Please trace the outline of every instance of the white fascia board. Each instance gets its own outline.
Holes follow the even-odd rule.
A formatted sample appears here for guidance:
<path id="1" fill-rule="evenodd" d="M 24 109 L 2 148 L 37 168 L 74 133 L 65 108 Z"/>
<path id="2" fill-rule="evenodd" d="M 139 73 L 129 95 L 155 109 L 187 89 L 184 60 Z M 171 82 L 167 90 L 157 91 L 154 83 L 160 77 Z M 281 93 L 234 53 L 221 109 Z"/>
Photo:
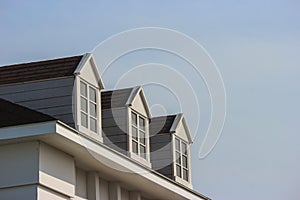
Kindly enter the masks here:
<path id="1" fill-rule="evenodd" d="M 85 154 L 84 159 L 89 159 L 94 160 L 98 158 L 99 165 L 103 160 L 112 164 L 120 170 L 118 176 L 123 176 L 122 181 L 131 184 L 136 185 L 137 188 L 141 187 L 141 181 L 143 185 L 143 190 L 147 191 L 151 194 L 156 193 L 159 195 L 164 195 L 171 200 L 174 195 L 179 196 L 179 199 L 185 200 L 192 199 L 194 200 L 209 199 L 187 188 L 180 186 L 173 181 L 166 178 L 149 168 L 142 166 L 133 160 L 118 152 L 113 150 L 101 143 L 84 135 L 59 121 L 51 121 L 47 122 L 37 123 L 23 125 L 0 128 L 0 143 L 5 142 L 20 141 L 27 138 L 31 140 L 41 140 L 46 143 L 49 143 L 59 149 L 64 149 L 68 148 L 72 155 L 78 155 L 84 148 Z M 106 165 L 110 170 L 114 170 L 110 165 Z M 95 168 L 94 171 L 101 171 L 101 168 Z M 133 173 L 124 173 L 124 171 L 131 172 Z M 54 143 L 49 142 L 51 139 Z M 64 137 L 64 141 L 60 140 Z M 47 136 L 46 138 L 42 136 Z M 119 172 L 113 171 L 117 173 Z"/>
<path id="2" fill-rule="evenodd" d="M 193 142 L 190 131 L 188 127 L 187 123 L 184 117 L 183 116 L 182 121 L 183 125 L 187 134 L 188 140 L 189 138 L 189 143 L 193 143 Z"/>
<path id="3" fill-rule="evenodd" d="M 38 136 L 46 134 L 55 133 L 56 131 L 56 121 L 49 121 L 47 122 L 36 123 L 30 124 L 20 125 L 16 126 L 12 126 L 0 128 L 0 141 L 3 140 L 14 139 L 27 137 L 32 136 Z"/>
<path id="4" fill-rule="evenodd" d="M 179 113 L 181 114 L 177 114 L 171 127 L 170 130 L 171 133 L 175 133 L 177 130 L 179 126 L 179 124 L 181 121 L 183 125 L 187 135 L 189 142 L 190 143 L 194 142 L 192 140 L 192 139 L 189 128 L 188 127 L 185 119 L 183 115 L 183 113 Z"/>
<path id="5" fill-rule="evenodd" d="M 132 105 L 134 100 L 141 88 L 141 86 L 137 86 L 133 88 L 132 88 L 131 92 L 126 102 L 127 107 L 128 106 L 131 106 Z"/>
<path id="6" fill-rule="evenodd" d="M 154 187 L 159 187 L 171 194 L 170 197 L 175 194 L 182 197 L 182 199 L 193 199 L 198 200 L 203 199 L 207 199 L 209 198 L 202 197 L 182 187 L 163 177 L 153 170 L 149 168 L 144 167 L 135 162 L 129 158 L 111 149 L 103 144 L 97 142 L 85 137 L 85 136 L 80 134 L 76 134 L 70 129 L 66 128 L 64 124 L 57 123 L 57 133 L 70 140 L 73 142 L 78 144 L 85 148 L 91 155 L 89 156 L 96 158 L 101 159 L 101 161 L 106 160 L 112 164 L 120 170 L 128 172 L 134 172 L 132 173 L 124 173 L 128 175 L 132 175 L 132 179 L 125 179 L 128 181 L 134 181 L 134 176 L 140 176 L 145 182 L 150 185 L 150 184 Z M 147 185 L 143 188 L 147 189 Z M 73 153 L 76 154 L 76 152 Z"/>
<path id="7" fill-rule="evenodd" d="M 141 86 L 137 86 L 133 88 L 129 97 L 126 103 L 127 106 L 131 106 L 133 103 L 136 97 L 141 94 L 141 97 L 145 108 L 148 116 L 148 118 L 152 118 L 152 115 L 150 111 L 149 105 L 146 98 L 145 94 L 142 87 Z"/>

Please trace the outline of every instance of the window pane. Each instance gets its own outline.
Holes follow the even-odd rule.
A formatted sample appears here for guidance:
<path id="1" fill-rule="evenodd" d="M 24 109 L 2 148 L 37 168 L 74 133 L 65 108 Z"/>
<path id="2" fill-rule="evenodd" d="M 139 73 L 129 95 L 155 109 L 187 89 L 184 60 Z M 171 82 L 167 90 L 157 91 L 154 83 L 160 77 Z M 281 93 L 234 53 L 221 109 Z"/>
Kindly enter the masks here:
<path id="1" fill-rule="evenodd" d="M 81 110 L 87 113 L 88 112 L 87 109 L 87 100 L 85 98 L 81 97 Z"/>
<path id="2" fill-rule="evenodd" d="M 139 135 L 140 139 L 140 143 L 144 144 L 145 146 L 146 142 L 146 137 L 145 139 L 146 135 L 144 132 L 140 131 L 140 137 Z"/>
<path id="3" fill-rule="evenodd" d="M 179 139 L 176 138 L 175 141 L 175 146 L 176 150 L 180 152 L 180 143 Z"/>
<path id="4" fill-rule="evenodd" d="M 90 115 L 96 118 L 96 112 L 97 114 L 96 108 L 96 104 L 90 102 Z"/>
<path id="5" fill-rule="evenodd" d="M 93 132 L 97 132 L 97 123 L 96 119 L 92 118 L 90 118 L 90 128 Z"/>
<path id="6" fill-rule="evenodd" d="M 90 100 L 96 103 L 96 90 L 90 87 L 89 90 L 89 96 Z"/>
<path id="7" fill-rule="evenodd" d="M 145 119 L 141 117 L 139 117 L 139 128 L 143 130 L 144 132 L 145 130 Z"/>
<path id="8" fill-rule="evenodd" d="M 176 152 L 176 162 L 177 164 L 181 164 L 181 157 L 180 153 Z"/>
<path id="9" fill-rule="evenodd" d="M 82 96 L 87 97 L 87 84 L 86 84 L 82 82 L 80 82 L 80 93 Z"/>
<path id="10" fill-rule="evenodd" d="M 183 170 L 183 179 L 187 181 L 188 181 L 188 170 L 184 169 Z"/>
<path id="11" fill-rule="evenodd" d="M 132 141 L 132 151 L 137 154 L 138 154 L 138 143 L 134 141 Z"/>
<path id="12" fill-rule="evenodd" d="M 87 115 L 81 112 L 81 125 L 87 128 L 88 128 L 88 119 Z"/>
<path id="13" fill-rule="evenodd" d="M 138 141 L 137 128 L 133 127 L 132 128 L 132 135 L 133 139 L 136 139 L 134 140 Z"/>
<path id="14" fill-rule="evenodd" d="M 146 147 L 145 146 L 141 146 L 140 144 L 140 156 L 146 159 Z"/>
<path id="15" fill-rule="evenodd" d="M 133 113 L 132 114 L 132 125 L 133 123 L 136 127 L 137 125 L 137 114 Z"/>
<path id="16" fill-rule="evenodd" d="M 187 144 L 183 142 L 182 143 L 182 153 L 185 155 L 187 155 Z"/>
<path id="17" fill-rule="evenodd" d="M 183 154 L 182 159 L 183 167 L 188 168 L 187 165 L 187 157 L 184 155 Z"/>
<path id="18" fill-rule="evenodd" d="M 176 165 L 176 173 L 178 177 L 181 177 L 181 167 L 178 165 Z"/>

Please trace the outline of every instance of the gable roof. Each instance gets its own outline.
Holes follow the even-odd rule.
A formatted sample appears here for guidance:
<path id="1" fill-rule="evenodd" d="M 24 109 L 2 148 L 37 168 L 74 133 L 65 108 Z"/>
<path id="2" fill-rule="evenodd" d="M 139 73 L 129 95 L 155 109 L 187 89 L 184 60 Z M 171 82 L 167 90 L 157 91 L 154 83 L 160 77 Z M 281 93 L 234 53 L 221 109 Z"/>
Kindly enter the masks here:
<path id="1" fill-rule="evenodd" d="M 162 133 L 175 133 L 179 127 L 180 122 L 182 122 L 184 128 L 186 133 L 187 133 L 187 137 L 190 143 L 192 143 L 192 138 L 186 122 L 184 117 L 182 113 L 178 113 L 180 114 L 173 115 L 161 116 L 152 118 L 150 123 L 149 126 L 149 131 L 151 136 Z"/>
<path id="2" fill-rule="evenodd" d="M 93 73 L 95 76 L 97 84 L 100 88 L 100 89 L 104 89 L 104 84 L 100 76 L 100 74 L 98 68 L 96 64 L 96 62 L 92 54 L 90 53 L 86 53 L 82 58 L 78 65 L 77 66 L 76 71 L 75 69 L 74 74 L 81 76 L 82 71 L 84 74 L 84 69 L 90 62 L 91 69 Z"/>
<path id="3" fill-rule="evenodd" d="M 129 106 L 129 107 L 133 105 L 133 102 L 138 95 L 141 94 L 141 97 L 145 107 L 148 117 L 151 118 L 151 115 L 145 95 L 141 86 L 137 86 L 132 88 L 127 88 L 115 90 L 105 91 L 101 92 L 102 109 L 109 109 L 113 108 Z"/>
<path id="4" fill-rule="evenodd" d="M 8 101 L 1 98 L 0 99 L 0 127 L 3 127 L 21 125 L 25 124 L 43 122 L 56 120 L 56 119 L 48 115 L 39 112 L 14 103 Z"/>
<path id="5" fill-rule="evenodd" d="M 84 55 L 79 55 L 81 56 L 76 56 L 56 59 L 43 61 L 34 62 L 19 64 L 0 67 L 0 85 L 18 83 L 41 80 L 46 79 L 58 78 L 68 76 L 72 76 L 83 56 Z"/>

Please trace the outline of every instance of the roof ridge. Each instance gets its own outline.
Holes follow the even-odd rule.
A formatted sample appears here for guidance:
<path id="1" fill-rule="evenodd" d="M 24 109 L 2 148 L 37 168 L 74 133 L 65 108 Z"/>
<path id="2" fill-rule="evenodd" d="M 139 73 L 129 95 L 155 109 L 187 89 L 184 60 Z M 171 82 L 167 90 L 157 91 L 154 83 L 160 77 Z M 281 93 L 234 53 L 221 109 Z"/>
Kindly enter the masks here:
<path id="1" fill-rule="evenodd" d="M 101 93 L 105 93 L 117 91 L 127 90 L 131 89 L 132 90 L 138 86 L 133 86 L 135 87 L 128 87 L 116 89 L 112 89 L 106 90 L 101 91 Z"/>
<path id="2" fill-rule="evenodd" d="M 77 58 L 84 56 L 84 54 L 80 55 L 79 55 L 64 57 L 59 57 L 55 58 L 45 59 L 34 61 L 28 61 L 20 63 L 10 64 L 6 65 L 2 65 L 1 64 L 0 69 L 3 67 L 8 67 L 17 66 L 21 65 L 34 64 L 42 62 L 54 61 L 59 60 L 69 59 L 79 57 Z"/>
<path id="3" fill-rule="evenodd" d="M 15 84 L 23 82 L 36 81 L 49 79 L 61 77 L 74 76 L 74 72 L 78 66 L 79 62 L 82 60 L 83 56 L 71 56 L 73 57 L 68 57 L 49 60 L 41 61 L 37 61 L 33 62 L 10 65 L 0 67 L 0 85 Z"/>
<path id="4" fill-rule="evenodd" d="M 175 113 L 177 114 L 173 114 L 161 115 L 152 117 L 151 119 L 165 117 L 177 117 L 175 116 L 182 114 L 180 113 Z"/>

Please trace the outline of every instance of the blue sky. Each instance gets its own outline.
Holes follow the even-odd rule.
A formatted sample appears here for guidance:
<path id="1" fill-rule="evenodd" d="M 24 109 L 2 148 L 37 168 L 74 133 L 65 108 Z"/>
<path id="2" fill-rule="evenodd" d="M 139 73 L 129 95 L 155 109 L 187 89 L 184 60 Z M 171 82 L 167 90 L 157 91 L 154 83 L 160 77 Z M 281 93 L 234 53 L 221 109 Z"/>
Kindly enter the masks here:
<path id="1" fill-rule="evenodd" d="M 295 0 L 269 1 L 215 1 L 199 0 L 177 1 L 100 1 L 64 0 L 43 2 L 39 1 L 5 1 L 0 1 L 0 22 L 1 26 L 0 49 L 0 65 L 10 64 L 80 54 L 91 51 L 97 44 L 110 36 L 129 29 L 150 26 L 169 28 L 185 33 L 204 46 L 218 66 L 225 84 L 227 96 L 227 116 L 225 126 L 219 142 L 209 156 L 202 160 L 198 159 L 197 154 L 209 117 L 209 101 L 207 93 L 203 85 L 198 86 L 203 93 L 203 100 L 200 104 L 203 111 L 203 123 L 192 149 L 193 181 L 195 190 L 217 200 L 284 199 L 299 199 L 298 190 L 300 183 L 300 137 L 299 133 L 300 71 L 300 2 Z M 121 59 L 113 65 L 119 70 L 121 65 L 128 69 L 133 65 L 149 62 L 167 63 L 179 69 L 186 65 L 179 59 L 165 53 L 154 51 L 141 53 L 137 52 Z M 177 112 L 176 101 L 160 99 L 168 113 Z M 154 104 L 160 96 L 156 94 L 148 100 L 150 104 Z M 108 87 L 113 85 L 108 76 L 106 83 Z M 111 76 L 112 81 L 118 78 Z"/>

